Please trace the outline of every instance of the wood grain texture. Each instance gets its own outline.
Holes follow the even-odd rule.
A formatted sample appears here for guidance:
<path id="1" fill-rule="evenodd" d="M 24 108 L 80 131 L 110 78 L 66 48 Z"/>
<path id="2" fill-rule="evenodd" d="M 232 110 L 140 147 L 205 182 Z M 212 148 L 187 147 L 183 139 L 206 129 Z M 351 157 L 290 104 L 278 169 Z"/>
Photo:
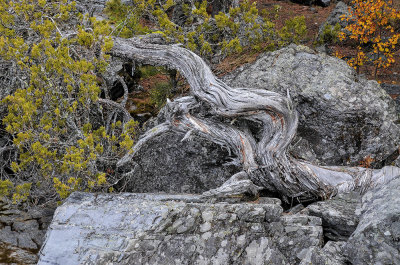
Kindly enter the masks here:
<path id="1" fill-rule="evenodd" d="M 119 168 L 127 163 L 148 140 L 168 130 L 173 130 L 190 133 L 194 130 L 211 141 L 226 148 L 238 157 L 233 163 L 242 165 L 243 172 L 255 184 L 271 191 L 279 192 L 284 200 L 289 201 L 296 199 L 300 201 L 308 201 L 320 198 L 327 198 L 339 192 L 344 192 L 357 189 L 364 191 L 379 184 L 383 184 L 400 174 L 399 168 L 393 167 L 386 167 L 380 170 L 367 169 L 358 167 L 323 167 L 295 159 L 289 155 L 287 149 L 296 133 L 298 122 L 298 114 L 294 108 L 289 94 L 285 96 L 263 89 L 231 87 L 218 79 L 204 61 L 194 53 L 177 45 L 156 44 L 162 42 L 156 34 L 129 39 L 115 38 L 111 55 L 127 60 L 131 60 L 144 64 L 156 65 L 178 70 L 186 79 L 190 86 L 190 96 L 183 97 L 167 103 L 168 113 L 166 122 L 151 129 L 139 139 L 132 152 L 121 159 L 118 163 Z M 196 115 L 196 109 L 200 108 L 207 109 L 207 115 Z M 251 129 L 249 124 L 257 125 L 257 132 Z M 219 193 L 217 188 L 213 194 Z M 231 185 L 232 181 L 225 184 Z"/>

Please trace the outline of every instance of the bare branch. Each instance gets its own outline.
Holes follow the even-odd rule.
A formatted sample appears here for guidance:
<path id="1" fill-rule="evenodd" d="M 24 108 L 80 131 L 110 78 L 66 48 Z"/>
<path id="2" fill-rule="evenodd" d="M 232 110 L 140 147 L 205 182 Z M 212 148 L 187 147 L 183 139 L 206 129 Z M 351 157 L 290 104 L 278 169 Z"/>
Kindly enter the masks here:
<path id="1" fill-rule="evenodd" d="M 125 121 L 128 121 L 133 119 L 128 111 L 120 104 L 111 100 L 105 99 L 100 99 L 102 98 L 98 99 L 98 102 L 102 104 L 106 105 L 112 108 L 117 110 L 123 114 Z"/>
<path id="2" fill-rule="evenodd" d="M 118 80 L 119 80 L 123 87 L 124 91 L 123 99 L 121 103 L 120 103 L 122 107 L 124 107 L 125 108 L 127 100 L 128 100 L 128 95 L 129 93 L 128 88 L 124 80 L 121 76 L 117 75 Z"/>

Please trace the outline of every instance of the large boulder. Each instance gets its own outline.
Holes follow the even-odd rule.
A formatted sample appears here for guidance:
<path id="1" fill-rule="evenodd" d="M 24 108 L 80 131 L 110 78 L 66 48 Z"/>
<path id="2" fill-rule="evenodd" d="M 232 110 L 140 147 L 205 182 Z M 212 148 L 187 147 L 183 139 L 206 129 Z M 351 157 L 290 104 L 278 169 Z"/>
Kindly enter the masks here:
<path id="1" fill-rule="evenodd" d="M 161 191 L 171 193 L 201 193 L 219 187 L 234 174 L 240 171 L 240 168 L 229 163 L 232 158 L 228 152 L 220 146 L 194 133 L 187 139 L 183 141 L 185 133 L 176 132 L 171 130 L 149 140 L 132 159 L 131 163 L 120 169 L 124 173 L 131 171 L 124 180 L 125 190 L 131 192 L 159 192 Z"/>
<path id="2" fill-rule="evenodd" d="M 211 203 L 193 195 L 127 194 L 99 194 L 73 193 L 62 206 L 58 208 L 47 233 L 45 243 L 40 252 L 40 264 L 181 264 L 299 264 L 311 250 L 322 250 L 322 235 L 321 218 L 303 215 L 282 215 L 283 210 L 278 199 L 264 198 L 258 203 Z"/>
<path id="3" fill-rule="evenodd" d="M 395 179 L 383 186 L 370 191 L 363 196 L 361 209 L 359 209 L 361 215 L 359 225 L 344 247 L 345 253 L 351 263 L 355 265 L 362 264 L 400 264 L 400 177 Z"/>
<path id="4" fill-rule="evenodd" d="M 255 87 L 270 90 L 285 95 L 289 92 L 292 99 L 297 106 L 297 110 L 300 115 L 298 131 L 299 138 L 292 142 L 292 151 L 295 156 L 323 164 L 332 165 L 357 165 L 364 160 L 382 162 L 398 149 L 399 143 L 400 129 L 395 123 L 397 116 L 394 102 L 376 81 L 370 81 L 357 77 L 355 71 L 342 60 L 323 54 L 319 54 L 304 46 L 291 45 L 277 51 L 264 54 L 254 63 L 242 66 L 230 74 L 226 75 L 223 79 L 232 86 Z M 302 144 L 301 148 L 294 148 L 298 142 Z M 376 163 L 376 167 L 382 164 Z"/>

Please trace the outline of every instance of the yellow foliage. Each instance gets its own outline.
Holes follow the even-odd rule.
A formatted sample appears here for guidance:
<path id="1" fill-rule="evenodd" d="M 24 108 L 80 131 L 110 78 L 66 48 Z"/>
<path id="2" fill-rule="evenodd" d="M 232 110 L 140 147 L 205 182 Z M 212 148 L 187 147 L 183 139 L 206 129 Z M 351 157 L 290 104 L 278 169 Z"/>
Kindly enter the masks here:
<path id="1" fill-rule="evenodd" d="M 15 191 L 13 194 L 12 199 L 14 204 L 20 203 L 21 202 L 25 202 L 28 198 L 30 191 L 32 183 L 23 183 L 25 184 L 18 185 L 15 187 Z"/>
<path id="2" fill-rule="evenodd" d="M 11 191 L 14 187 L 13 183 L 9 180 L 0 180 L 0 197 L 8 196 L 11 192 Z"/>
<path id="3" fill-rule="evenodd" d="M 349 65 L 353 67 L 359 71 L 359 67 L 370 61 L 375 65 L 375 77 L 376 77 L 378 69 L 386 68 L 394 63 L 393 55 L 394 53 L 400 37 L 400 33 L 395 33 L 393 26 L 391 21 L 400 20 L 400 12 L 393 7 L 393 0 L 353 0 L 353 9 L 349 9 L 351 15 L 348 17 L 342 17 L 342 20 L 346 20 L 352 22 L 345 29 L 350 33 L 348 37 L 343 33 L 339 34 L 340 39 L 344 40 L 347 38 L 354 40 L 358 46 L 358 51 L 356 56 L 348 60 Z M 365 44 L 372 43 L 372 53 L 377 56 L 369 56 L 375 59 L 368 58 L 365 49 Z"/>
<path id="4" fill-rule="evenodd" d="M 41 192 L 48 193 L 52 198 L 55 193 L 63 200 L 72 192 L 78 190 L 110 190 L 109 178 L 114 176 L 102 172 L 107 169 L 99 167 L 99 160 L 102 156 L 119 158 L 124 155 L 133 146 L 137 122 L 131 121 L 107 131 L 104 125 L 91 125 L 90 120 L 93 110 L 102 111 L 97 102 L 101 91 L 98 82 L 97 73 L 105 71 L 110 57 L 106 53 L 112 49 L 113 41 L 109 36 L 112 30 L 108 22 L 79 14 L 76 10 L 74 2 L 53 0 L 13 1 L 0 0 L 0 58 L 20 65 L 19 74 L 23 75 L 27 85 L 13 89 L 13 93 L 1 100 L 9 110 L 3 121 L 7 131 L 13 136 L 13 143 L 18 148 L 17 157 L 10 165 L 16 177 L 12 179 L 0 180 L 0 196 L 9 196 L 15 204 L 29 199 L 35 189 L 48 189 Z M 29 41 L 18 31 L 20 24 L 31 33 Z M 77 34 L 68 34 L 73 30 Z"/>

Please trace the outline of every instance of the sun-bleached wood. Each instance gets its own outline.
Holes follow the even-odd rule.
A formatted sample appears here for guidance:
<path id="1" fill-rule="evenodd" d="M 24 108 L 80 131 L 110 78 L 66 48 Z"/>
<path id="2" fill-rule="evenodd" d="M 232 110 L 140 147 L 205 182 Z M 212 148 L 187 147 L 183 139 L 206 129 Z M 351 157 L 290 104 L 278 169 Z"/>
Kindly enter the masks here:
<path id="1" fill-rule="evenodd" d="M 174 130 L 187 133 L 185 139 L 194 131 L 213 142 L 226 148 L 236 156 L 234 163 L 242 166 L 243 171 L 238 173 L 242 181 L 244 175 L 256 185 L 271 191 L 279 192 L 284 200 L 289 201 L 296 199 L 300 201 L 306 201 L 329 197 L 337 193 L 358 189 L 362 191 L 386 182 L 400 174 L 400 169 L 396 167 L 386 167 L 380 170 L 367 169 L 359 167 L 323 167 L 295 159 L 289 155 L 287 149 L 295 135 L 298 124 L 298 115 L 292 103 L 289 93 L 285 96 L 263 89 L 230 87 L 215 76 L 205 62 L 198 56 L 192 52 L 178 45 L 164 45 L 158 35 L 150 35 L 129 39 L 115 38 L 111 55 L 145 64 L 167 67 L 178 70 L 186 79 L 190 86 L 190 96 L 182 97 L 167 103 L 167 121 L 155 127 L 142 136 L 130 152 L 118 162 L 117 166 L 121 168 L 125 164 L 144 146 L 147 141 L 168 130 Z M 216 195 L 227 192 L 234 181 L 228 181 L 221 187 L 205 194 Z M 248 125 L 250 123 L 259 128 L 257 132 L 252 131 Z M 199 108 L 207 111 L 207 115 L 199 114 Z M 254 187 L 249 187 L 249 191 L 255 191 Z M 232 179 L 238 179 L 235 174 Z"/>

